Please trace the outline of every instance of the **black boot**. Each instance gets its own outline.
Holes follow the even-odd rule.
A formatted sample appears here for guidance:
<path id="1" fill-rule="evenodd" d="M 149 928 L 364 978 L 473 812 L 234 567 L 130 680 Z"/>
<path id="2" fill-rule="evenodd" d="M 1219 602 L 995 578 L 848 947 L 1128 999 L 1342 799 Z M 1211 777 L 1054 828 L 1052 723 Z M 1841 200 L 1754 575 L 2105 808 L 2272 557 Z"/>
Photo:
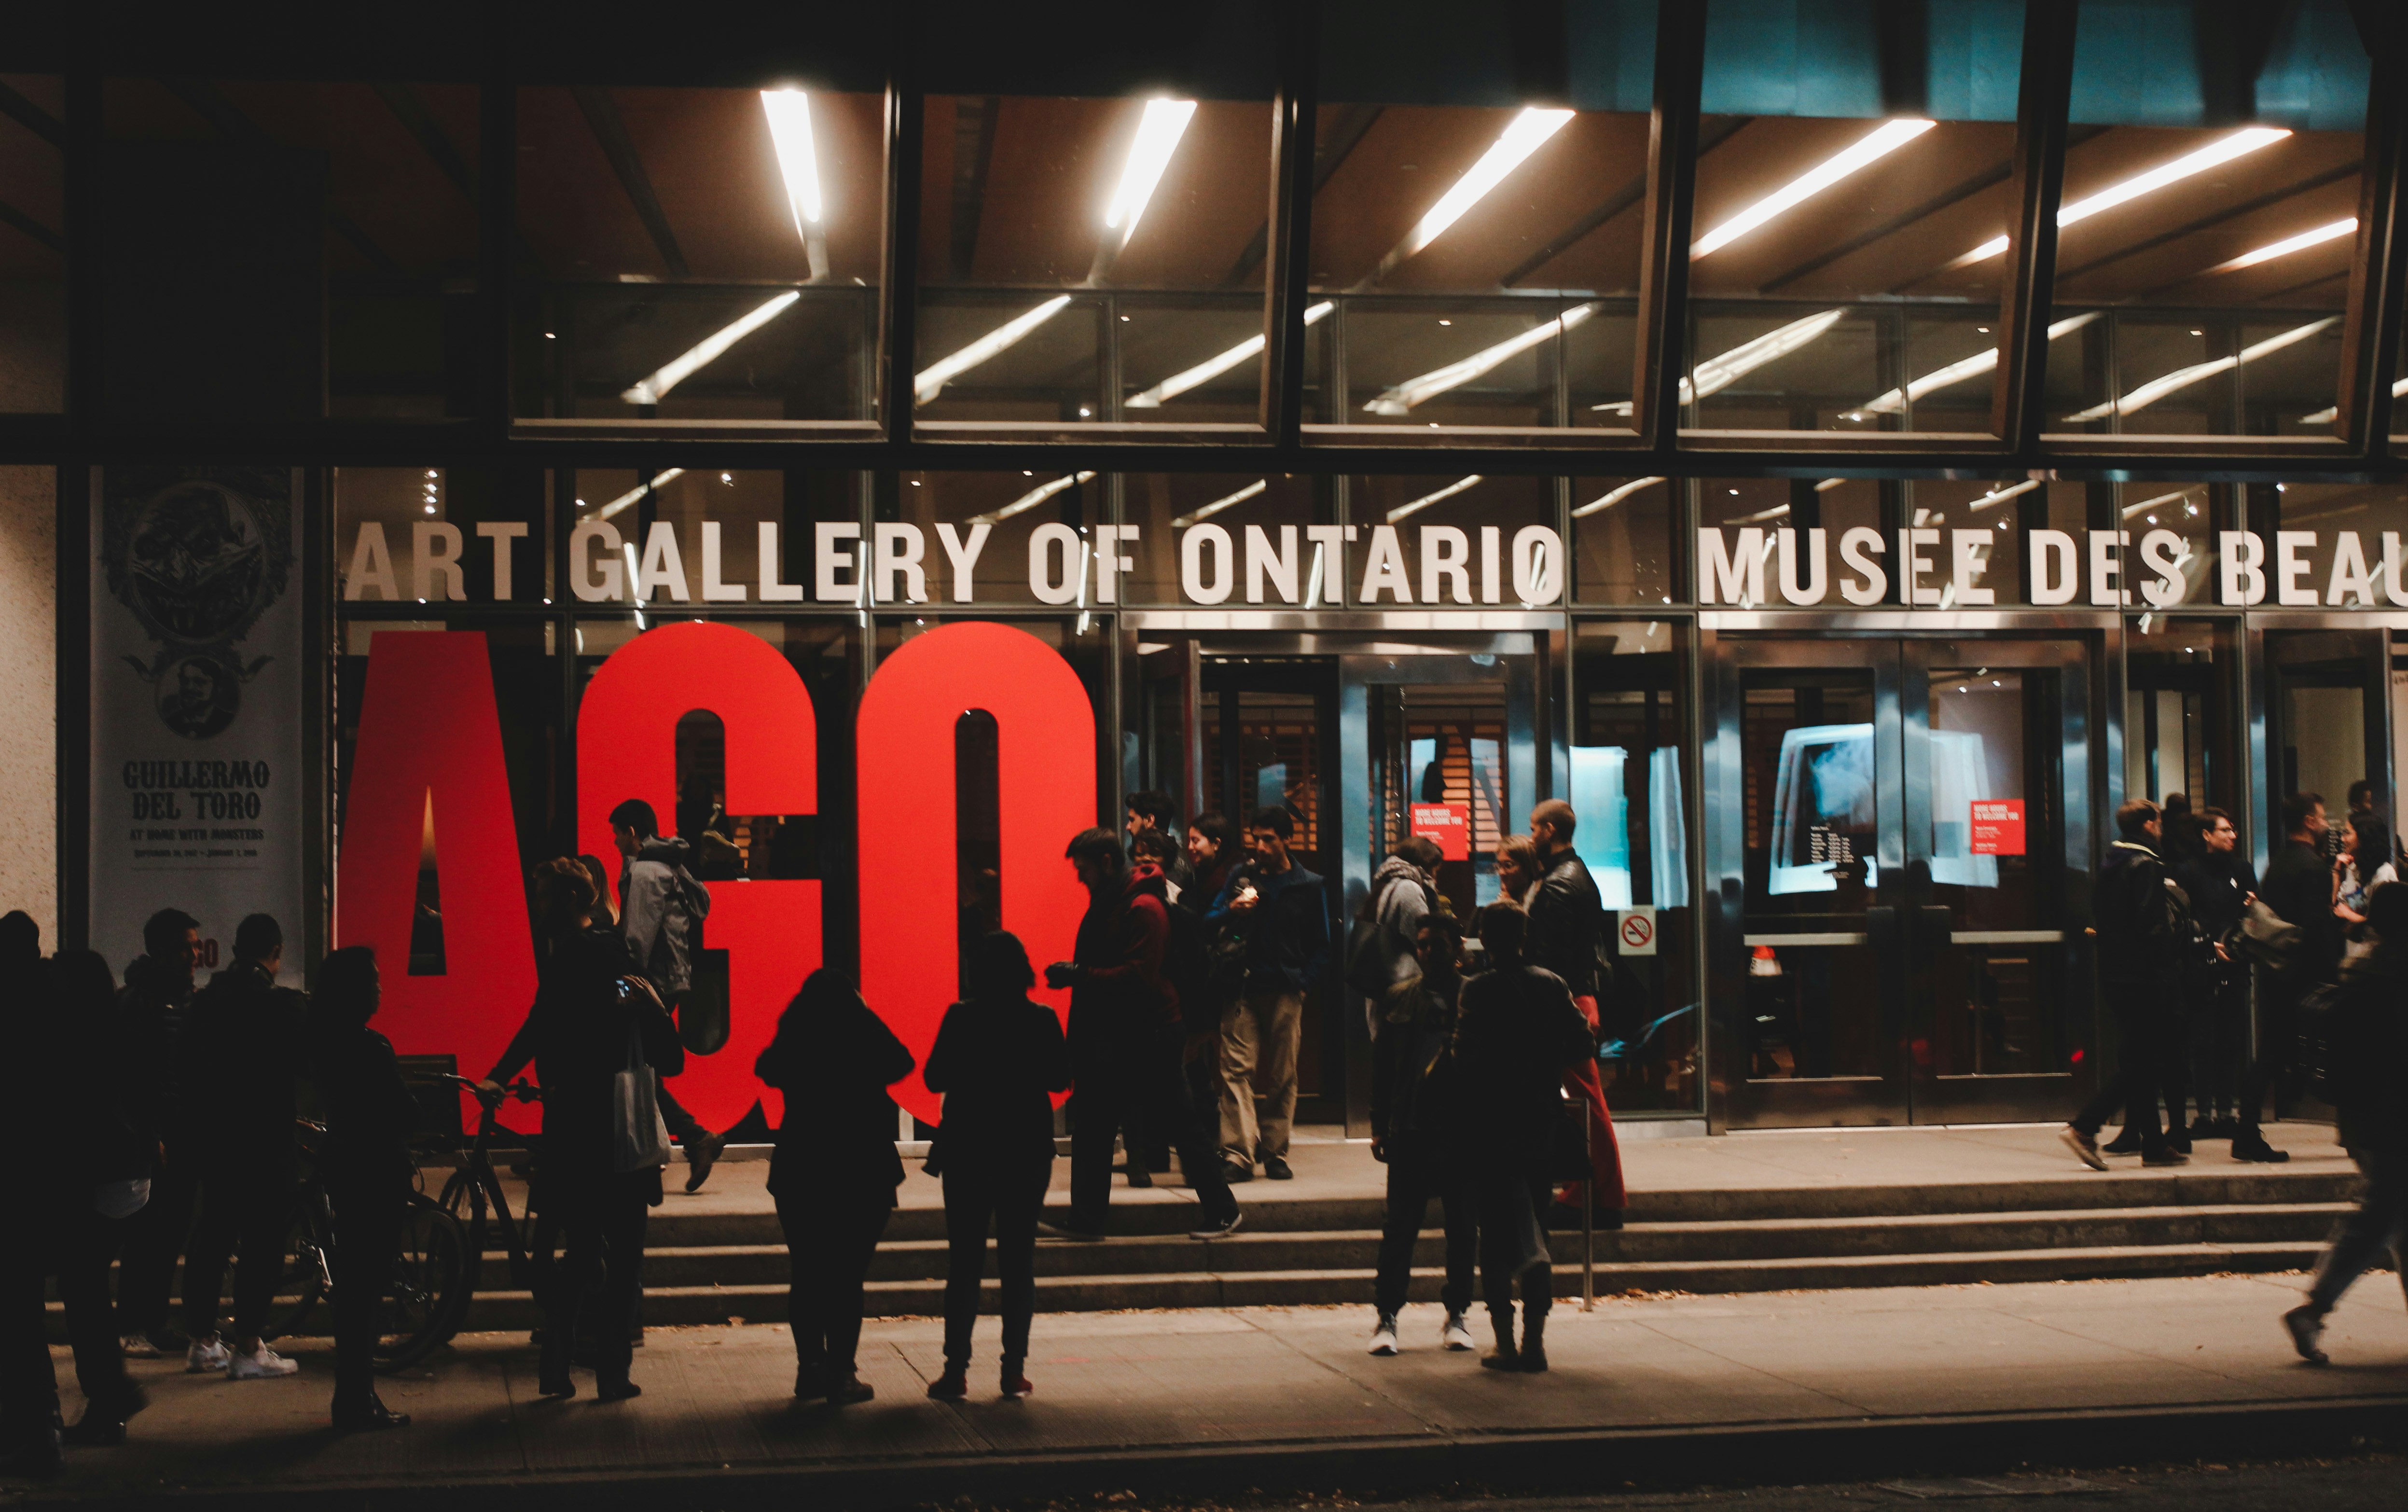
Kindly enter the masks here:
<path id="1" fill-rule="evenodd" d="M 1496 1346 L 1494 1351 L 1480 1361 L 1484 1368 L 1512 1372 L 1522 1369 L 1520 1353 L 1514 1342 L 1513 1314 L 1510 1304 L 1501 1309 L 1494 1310 L 1490 1314 Z"/>
<path id="2" fill-rule="evenodd" d="M 1543 1339 L 1547 1312 L 1532 1311 L 1526 1307 L 1523 1334 L 1520 1347 L 1521 1368 L 1525 1373 L 1543 1373 L 1549 1368 Z"/>

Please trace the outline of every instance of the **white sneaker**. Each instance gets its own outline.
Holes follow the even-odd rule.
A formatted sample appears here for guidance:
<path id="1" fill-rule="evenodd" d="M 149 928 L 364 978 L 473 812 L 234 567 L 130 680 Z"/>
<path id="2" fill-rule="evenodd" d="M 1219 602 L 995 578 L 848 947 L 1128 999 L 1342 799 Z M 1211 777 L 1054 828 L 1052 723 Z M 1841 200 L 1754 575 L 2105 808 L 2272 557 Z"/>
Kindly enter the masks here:
<path id="1" fill-rule="evenodd" d="M 1441 1334 L 1442 1347 L 1448 1351 L 1464 1352 L 1475 1349 L 1476 1344 L 1466 1324 L 1464 1313 L 1453 1312 L 1448 1315 Z"/>
<path id="2" fill-rule="evenodd" d="M 156 1359 L 161 1357 L 162 1350 L 145 1335 L 140 1333 L 130 1333 L 120 1337 L 121 1353 L 124 1358 L 140 1359 Z"/>
<path id="3" fill-rule="evenodd" d="M 221 1338 L 211 1337 L 205 1340 L 194 1340 L 188 1347 L 186 1370 L 187 1374 L 204 1374 L 226 1370 L 232 1357 L 232 1350 Z"/>
<path id="4" fill-rule="evenodd" d="M 1392 1315 L 1382 1314 L 1379 1318 L 1369 1346 L 1369 1354 L 1378 1357 L 1390 1357 L 1398 1354 L 1400 1349 L 1396 1318 Z"/>
<path id="5" fill-rule="evenodd" d="M 233 1354 L 227 1372 L 229 1379 L 255 1379 L 286 1376 L 296 1373 L 300 1368 L 297 1362 L 282 1357 L 265 1344 L 262 1344 L 256 1354 Z"/>

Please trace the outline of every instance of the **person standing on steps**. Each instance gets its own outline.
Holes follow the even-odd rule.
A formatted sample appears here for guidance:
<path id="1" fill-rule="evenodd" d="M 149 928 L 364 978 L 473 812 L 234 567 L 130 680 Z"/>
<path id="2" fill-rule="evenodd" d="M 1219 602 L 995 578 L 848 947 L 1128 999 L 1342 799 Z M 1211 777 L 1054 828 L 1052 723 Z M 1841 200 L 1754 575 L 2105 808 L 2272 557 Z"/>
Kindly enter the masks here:
<path id="1" fill-rule="evenodd" d="M 615 845 L 624 858 L 619 886 L 619 925 L 631 955 L 666 1007 L 671 1010 L 689 1051 L 710 1054 L 724 1043 L 728 1026 L 716 1015 L 708 1023 L 694 991 L 693 963 L 703 943 L 703 923 L 710 910 L 710 892 L 690 870 L 694 848 L 681 837 L 661 837 L 652 807 L 641 799 L 627 799 L 609 814 Z M 661 1116 L 686 1154 L 685 1191 L 698 1192 L 725 1146 L 725 1137 L 703 1127 L 663 1085 L 656 1092 Z M 597 881 L 597 906 L 606 897 Z"/>
<path id="2" fill-rule="evenodd" d="M 2169 1062 L 2173 1041 L 2169 1023 L 2181 974 L 2168 873 L 2156 846 L 2161 832 L 2160 812 L 2147 799 L 2131 799 L 2115 811 L 2119 839 L 2112 844 L 2092 887 L 2092 911 L 2097 938 L 2098 972 L 2103 995 L 2116 1015 L 2120 1032 L 2118 1068 L 2061 1134 L 2082 1162 L 2095 1170 L 2108 1169 L 2096 1137 L 2107 1118 L 2125 1109 L 2127 1133 L 2137 1130 L 2140 1154 L 2145 1166 L 2172 1166 L 2186 1163 L 2158 1122 L 2160 1094 L 2177 1111 L 2183 1102 Z"/>
<path id="3" fill-rule="evenodd" d="M 1219 947 L 1223 937 L 1209 917 L 1240 861 L 1227 817 L 1214 810 L 1197 814 L 1188 828 L 1189 886 L 1181 891 L 1171 920 L 1168 973 L 1179 997 L 1182 1030 L 1182 1078 L 1185 1099 L 1180 1116 L 1189 1143 L 1180 1148 L 1197 1152 L 1194 1169 L 1183 1173 L 1201 1199 L 1209 1192 L 1218 1194 L 1223 1203 L 1190 1237 L 1201 1239 L 1226 1237 L 1240 1226 L 1243 1215 L 1229 1191 L 1228 1168 L 1219 1154 L 1221 1113 L 1227 1092 L 1222 1074 L 1222 1026 L 1228 1005 L 1236 1000 L 1240 986 L 1231 970 L 1234 958 Z"/>
<path id="4" fill-rule="evenodd" d="M 1034 1390 L 1025 1375 L 1035 1301 L 1034 1261 L 1037 1224 L 1055 1157 L 1051 1094 L 1069 1088 L 1072 1069 L 1054 1011 L 1028 1000 L 1036 977 L 1018 937 L 999 930 L 981 939 L 968 962 L 968 996 L 947 1009 L 923 1075 L 928 1088 L 944 1096 L 940 1138 L 945 1151 L 942 1175 L 948 1249 L 943 1375 L 927 1389 L 931 1399 L 958 1401 L 966 1396 L 989 1223 L 993 1222 L 1002 1315 L 1001 1391 L 1008 1398 L 1026 1398 Z"/>
<path id="5" fill-rule="evenodd" d="M 1232 876 L 1208 919 L 1218 930 L 1236 930 L 1244 942 L 1242 988 L 1223 1011 L 1221 1072 L 1225 1088 L 1220 1129 L 1224 1177 L 1230 1182 L 1250 1181 L 1257 1159 L 1268 1179 L 1290 1180 L 1289 1150 L 1297 1093 L 1297 1066 L 1305 994 L 1326 968 L 1329 946 L 1328 910 L 1323 878 L 1292 858 L 1295 818 L 1285 808 L 1265 807 L 1249 815 L 1246 831 L 1252 857 Z"/>
<path id="6" fill-rule="evenodd" d="M 2210 806 L 2191 816 L 2197 838 L 2189 857 L 2173 868 L 2173 879 L 2188 897 L 2193 915 L 2211 941 L 2217 942 L 2211 987 L 2204 1001 L 2191 1004 L 2192 1078 L 2200 1116 L 2188 1130 L 2191 1139 L 2233 1138 L 2239 1127 L 2234 1114 L 2246 1060 L 2247 1001 L 2245 967 L 2223 943 L 2241 923 L 2247 899 L 2258 890 L 2255 875 L 2237 847 L 2238 834 L 2227 811 Z"/>
<path id="7" fill-rule="evenodd" d="M 2261 1163 L 2280 1163 L 2288 1159 L 2288 1152 L 2273 1148 L 2263 1136 L 2260 1120 L 2270 1092 L 2277 1099 L 2278 1116 L 2295 1094 L 2298 1065 L 2298 1007 L 2311 991 L 2334 980 L 2341 953 L 2341 921 L 2333 914 L 2334 872 L 2322 846 L 2329 828 L 2321 796 L 2302 791 L 2284 799 L 2281 814 L 2286 838 L 2272 857 L 2258 893 L 2260 900 L 2280 919 L 2298 928 L 2300 935 L 2281 963 L 2260 961 L 2256 969 L 2258 1037 L 2256 1059 L 2243 1085 L 2232 1150 L 2234 1159 Z"/>
<path id="8" fill-rule="evenodd" d="M 1548 1165 L 1563 1101 L 1563 1068 L 1593 1051 L 1594 1035 L 1561 979 L 1526 958 L 1527 916 L 1518 905 L 1500 900 L 1480 910 L 1478 929 L 1491 965 L 1464 984 L 1453 1045 L 1468 1145 L 1477 1177 L 1484 1293 L 1497 1346 L 1483 1367 L 1539 1373 L 1548 1369 L 1542 1334 L 1552 1302 L 1552 1258 L 1545 1242 L 1550 1187 Z M 1518 1346 L 1513 1330 L 1513 1288 L 1519 1280 L 1525 1317 Z"/>
<path id="9" fill-rule="evenodd" d="M 265 1344 L 261 1336 L 284 1267 L 284 1246 L 297 1175 L 295 1128 L 308 1004 L 304 993 L 277 986 L 283 946 L 281 928 L 268 914 L 246 915 L 236 931 L 233 963 L 194 997 L 185 1045 L 196 1085 L 212 1090 L 211 1105 L 194 1109 L 201 1185 L 200 1219 L 189 1247 L 182 1279 L 188 1372 L 225 1371 L 231 1380 L 267 1378 L 294 1374 L 300 1366 Z M 219 1304 L 229 1257 L 239 1250 L 234 1303 L 235 1342 L 231 1350 L 217 1328 Z"/>
<path id="10" fill-rule="evenodd" d="M 1151 830 L 1168 841 L 1167 862 L 1163 867 L 1168 882 L 1182 890 L 1194 878 L 1182 851 L 1174 806 L 1168 795 L 1158 790 L 1142 790 L 1129 795 L 1125 802 L 1125 836 L 1133 856 L 1139 836 Z"/>
<path id="11" fill-rule="evenodd" d="M 859 1339 L 866 1308 L 866 1280 L 905 1172 L 895 1145 L 896 1108 L 888 1089 L 912 1071 L 915 1058 L 863 1000 L 852 979 L 825 967 L 810 973 L 780 1019 L 776 1035 L 755 1062 L 755 1076 L 786 1095 L 767 1183 L 790 1255 L 789 1318 L 797 1356 L 795 1395 L 840 1406 L 870 1401 L 876 1393 L 856 1371 Z"/>
<path id="12" fill-rule="evenodd" d="M 1572 846 L 1578 820 L 1571 806 L 1559 799 L 1549 799 L 1532 809 L 1529 834 L 1539 855 L 1539 873 L 1526 897 L 1529 959 L 1561 978 L 1589 1024 L 1593 1041 L 1601 1022 L 1598 996 L 1607 925 L 1599 892 L 1588 870 Z M 1591 1202 L 1602 1227 L 1620 1229 L 1627 1203 L 1616 1138 L 1594 1055 L 1566 1068 L 1564 1086 L 1586 1109 L 1592 1182 L 1569 1184 L 1557 1196 L 1576 1218 L 1583 1202 Z"/>
<path id="13" fill-rule="evenodd" d="M 1391 1357 L 1399 1351 L 1398 1318 L 1408 1299 L 1413 1254 L 1433 1196 L 1440 1202 L 1445 1240 L 1442 1348 L 1465 1352 L 1475 1346 L 1466 1323 L 1478 1265 L 1478 1187 L 1469 1156 L 1453 1050 L 1460 977 L 1461 926 L 1450 912 L 1431 912 L 1419 919 L 1412 943 L 1417 972 L 1395 984 L 1374 1007 L 1382 1021 L 1373 1047 L 1371 1102 L 1372 1155 L 1386 1165 L 1386 1213 L 1375 1279 L 1376 1321 L 1369 1353 Z"/>
<path id="14" fill-rule="evenodd" d="M 172 907 L 154 914 L 144 925 L 145 954 L 129 965 L 117 1001 L 118 1058 L 127 1078 L 126 1110 L 153 1160 L 150 1200 L 127 1225 L 118 1271 L 118 1315 L 122 1351 L 132 1358 L 154 1358 L 187 1342 L 168 1331 L 170 1294 L 194 1213 L 200 1159 L 183 1040 L 203 949 L 197 919 Z"/>

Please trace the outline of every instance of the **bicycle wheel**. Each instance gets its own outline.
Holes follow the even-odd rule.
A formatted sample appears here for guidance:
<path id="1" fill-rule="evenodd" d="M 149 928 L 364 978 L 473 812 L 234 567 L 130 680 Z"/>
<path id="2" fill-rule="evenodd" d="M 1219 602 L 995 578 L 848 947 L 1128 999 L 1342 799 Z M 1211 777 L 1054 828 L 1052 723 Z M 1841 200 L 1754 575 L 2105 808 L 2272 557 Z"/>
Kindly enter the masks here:
<path id="1" fill-rule="evenodd" d="M 326 1210 L 314 1195 L 307 1191 L 297 1195 L 283 1243 L 284 1261 L 263 1337 L 271 1340 L 302 1333 L 328 1285 L 331 1245 Z"/>
<path id="2" fill-rule="evenodd" d="M 449 1340 L 455 1331 L 466 1280 L 467 1239 L 460 1223 L 437 1202 L 414 1195 L 405 1210 L 392 1279 L 380 1307 L 380 1337 L 374 1352 L 380 1370 L 391 1372 L 415 1364 Z"/>

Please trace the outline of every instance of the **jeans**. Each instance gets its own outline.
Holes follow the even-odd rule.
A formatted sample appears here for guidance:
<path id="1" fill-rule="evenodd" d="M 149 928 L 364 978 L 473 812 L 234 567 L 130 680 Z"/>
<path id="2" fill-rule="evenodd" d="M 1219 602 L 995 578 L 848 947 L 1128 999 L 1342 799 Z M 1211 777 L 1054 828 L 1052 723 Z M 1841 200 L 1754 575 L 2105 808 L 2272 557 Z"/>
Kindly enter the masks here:
<path id="1" fill-rule="evenodd" d="M 1052 1171 L 1052 1159 L 1039 1156 L 1019 1163 L 948 1165 L 942 1174 L 948 1262 L 945 1294 L 945 1360 L 948 1369 L 966 1370 L 971 1361 L 974 1325 L 979 1312 L 989 1222 L 993 1221 L 1002 1322 L 1002 1355 L 1006 1375 L 1012 1375 L 1026 1359 L 1035 1302 L 1034 1262 L 1036 1226 Z"/>
<path id="2" fill-rule="evenodd" d="M 2320 1314 L 2330 1310 L 2358 1276 L 2372 1266 L 2386 1249 L 2401 1275 L 2403 1288 L 2408 1288 L 2408 1151 L 2390 1150 L 2382 1152 L 2352 1151 L 2367 1183 L 2357 1210 L 2341 1220 L 2318 1265 L 2308 1303 Z"/>
<path id="3" fill-rule="evenodd" d="M 1403 1149 L 1392 1146 L 1387 1151 L 1385 1223 L 1378 1254 L 1374 1301 L 1377 1311 L 1384 1317 L 1398 1313 L 1408 1301 L 1412 1260 L 1432 1197 L 1440 1200 L 1445 1245 L 1445 1274 L 1440 1298 L 1450 1316 L 1467 1312 L 1471 1303 L 1479 1253 L 1478 1196 L 1474 1180 L 1460 1153 L 1434 1148 Z"/>
<path id="4" fill-rule="evenodd" d="M 1297 1057 L 1300 1044 L 1302 991 L 1286 988 L 1259 991 L 1251 988 L 1223 1010 L 1220 1064 L 1225 1087 L 1219 1130 L 1222 1155 L 1235 1164 L 1250 1166 L 1256 1160 L 1287 1156 L 1297 1099 Z M 1254 1103 L 1258 1096 L 1265 1104 L 1258 1116 Z"/>
<path id="5" fill-rule="evenodd" d="M 774 1194 L 780 1224 L 788 1245 L 790 1271 L 789 1318 L 797 1352 L 799 1394 L 810 1376 L 825 1386 L 840 1384 L 854 1375 L 864 1312 L 866 1278 L 895 1202 L 892 1188 L 780 1191 Z"/>
<path id="6" fill-rule="evenodd" d="M 203 1168 L 199 1220 L 187 1249 L 181 1297 L 185 1332 L 195 1340 L 217 1332 L 219 1307 L 229 1257 L 239 1252 L 234 1300 L 234 1332 L 237 1338 L 257 1337 L 265 1328 L 284 1267 L 288 1221 L 293 1212 L 296 1179 L 289 1145 L 283 1149 L 233 1148 L 213 1152 Z"/>

